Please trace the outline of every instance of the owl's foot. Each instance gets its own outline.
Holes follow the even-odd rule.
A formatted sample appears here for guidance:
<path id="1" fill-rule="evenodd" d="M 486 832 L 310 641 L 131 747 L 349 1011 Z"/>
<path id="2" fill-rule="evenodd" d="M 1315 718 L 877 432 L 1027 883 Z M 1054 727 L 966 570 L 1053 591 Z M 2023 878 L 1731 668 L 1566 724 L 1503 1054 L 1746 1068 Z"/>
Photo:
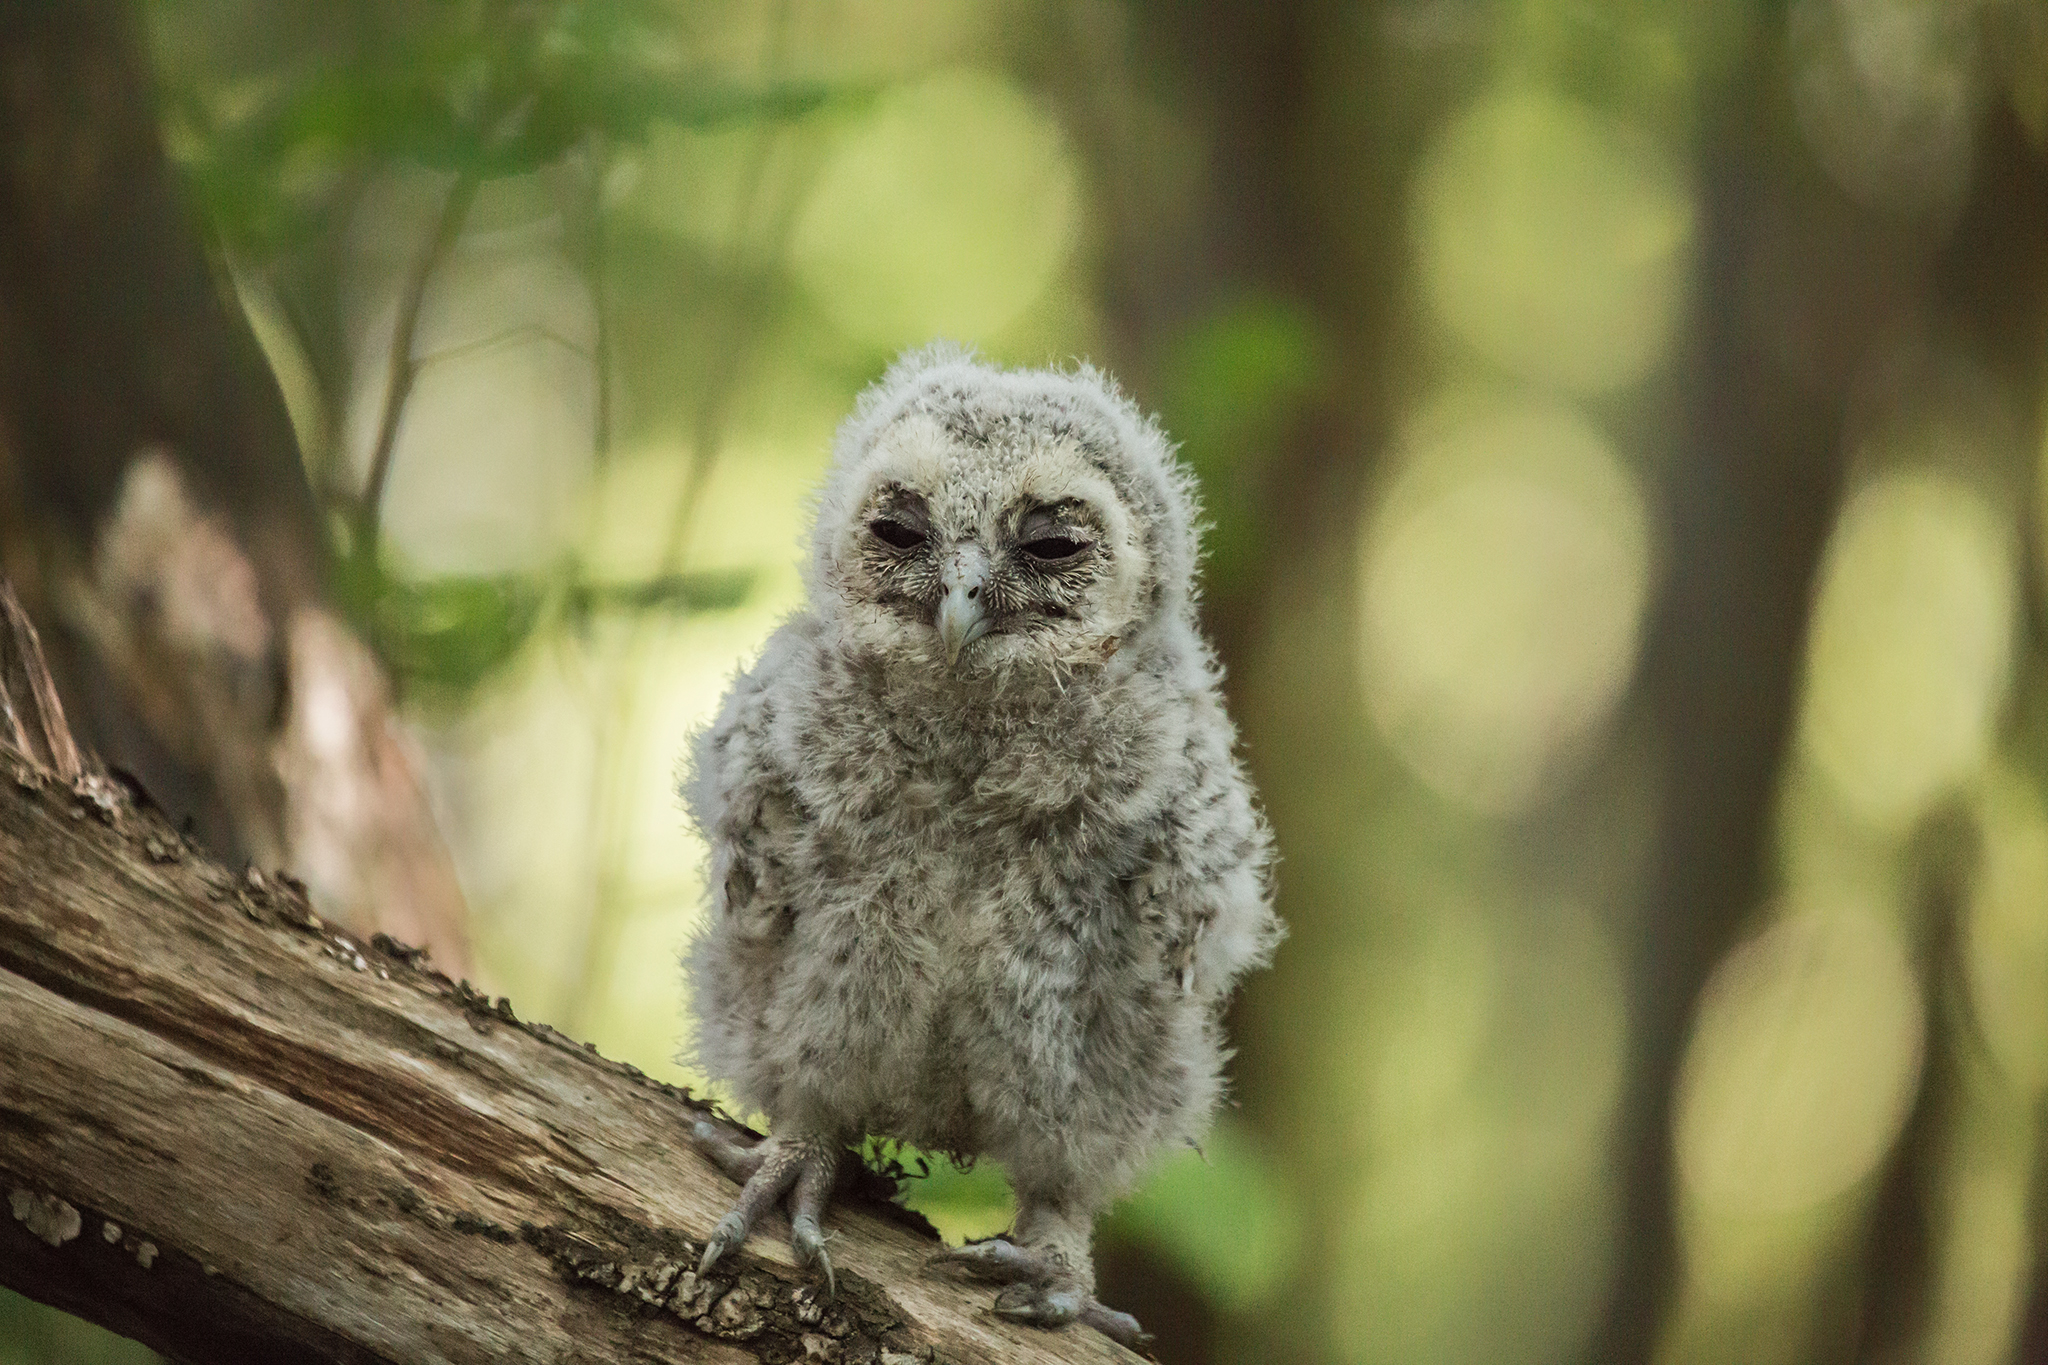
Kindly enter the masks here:
<path id="1" fill-rule="evenodd" d="M 959 1268 L 978 1279 L 1007 1285 L 993 1303 L 996 1314 L 1031 1325 L 1054 1329 L 1076 1320 L 1133 1349 L 1150 1339 L 1134 1316 L 1103 1306 L 1069 1268 L 1057 1260 L 1000 1237 L 966 1243 L 928 1259 L 927 1266 Z"/>
<path id="2" fill-rule="evenodd" d="M 789 1243 L 799 1265 L 825 1277 L 828 1299 L 836 1294 L 836 1279 L 825 1245 L 820 1222 L 837 1181 L 841 1152 L 836 1144 L 818 1139 L 772 1137 L 754 1144 L 741 1144 L 708 1120 L 699 1120 L 692 1129 L 692 1144 L 726 1174 L 743 1185 L 740 1198 L 708 1237 L 697 1274 L 706 1276 L 725 1254 L 743 1244 L 760 1215 L 787 1195 L 791 1227 Z"/>
<path id="3" fill-rule="evenodd" d="M 1135 1349 L 1152 1339 L 1134 1316 L 1108 1307 L 1088 1293 L 1072 1288 L 1060 1289 L 1036 1282 L 1020 1282 L 1009 1286 L 998 1294 L 993 1307 L 997 1314 L 1035 1326 L 1057 1327 L 1074 1320 L 1091 1327 L 1128 1348 Z"/>

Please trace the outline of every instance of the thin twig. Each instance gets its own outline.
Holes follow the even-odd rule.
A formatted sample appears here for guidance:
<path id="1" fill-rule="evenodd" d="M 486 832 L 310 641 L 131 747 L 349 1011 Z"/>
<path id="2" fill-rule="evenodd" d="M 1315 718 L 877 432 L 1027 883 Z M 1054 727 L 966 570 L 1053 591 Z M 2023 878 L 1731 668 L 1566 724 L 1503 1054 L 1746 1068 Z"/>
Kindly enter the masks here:
<path id="1" fill-rule="evenodd" d="M 368 474 L 359 506 L 358 533 L 352 552 L 365 563 L 375 563 L 383 494 L 387 483 L 403 409 L 418 376 L 419 364 L 412 352 L 427 287 L 460 236 L 480 185 L 480 178 L 468 169 L 457 175 L 444 198 L 432 236 L 407 279 L 400 301 L 388 358 L 387 387 Z"/>
<path id="2" fill-rule="evenodd" d="M 587 843 L 594 854 L 592 909 L 564 1015 L 572 1032 L 587 1025 L 591 1008 L 611 972 L 623 928 L 626 900 L 623 891 L 631 849 L 632 823 L 621 816 L 629 795 L 621 790 L 626 751 L 639 712 L 647 639 L 644 627 L 634 634 L 617 669 L 613 701 L 600 712 Z M 693 447 L 655 577 L 667 577 L 680 569 L 694 512 L 722 446 L 733 397 L 758 327 L 759 285 L 735 287 L 727 301 L 721 344 L 714 348 L 714 368 L 694 425 Z M 791 188 L 771 216 L 767 232 L 756 229 L 756 216 L 767 167 L 785 130 L 778 123 L 763 125 L 747 164 L 726 247 L 725 278 L 756 280 L 762 259 L 780 252 L 794 222 L 798 197 Z M 785 0 L 778 7 L 763 62 L 770 76 L 779 69 L 787 52 L 791 4 Z"/>
<path id="3" fill-rule="evenodd" d="M 595 359 L 589 349 L 545 324 L 535 323 L 521 323 L 471 341 L 459 343 L 418 356 L 415 362 L 416 376 L 432 367 L 528 341 L 548 341 L 573 355 Z"/>
<path id="4" fill-rule="evenodd" d="M 610 144 L 602 132 L 593 133 L 589 149 L 590 200 L 588 209 L 586 273 L 592 301 L 594 325 L 592 359 L 595 378 L 593 425 L 593 462 L 600 472 L 608 465 L 612 442 L 611 377 L 611 345 L 608 300 L 605 284 L 606 251 L 604 189 L 611 162 Z"/>
<path id="5" fill-rule="evenodd" d="M 660 572 L 669 574 L 679 569 L 694 515 L 722 447 L 726 423 L 740 373 L 750 353 L 750 325 L 761 295 L 762 259 L 780 252 L 793 227 L 798 197 L 788 193 L 767 233 L 758 235 L 750 229 L 780 129 L 772 125 L 763 129 L 747 164 L 728 240 L 723 279 L 733 282 L 726 312 L 727 337 L 711 351 L 713 368 L 694 425 L 690 458 L 664 543 Z M 767 67 L 772 76 L 787 48 L 791 7 L 786 0 L 777 10 L 771 34 Z M 761 238 L 773 243 L 773 251 L 749 257 L 749 246 Z"/>

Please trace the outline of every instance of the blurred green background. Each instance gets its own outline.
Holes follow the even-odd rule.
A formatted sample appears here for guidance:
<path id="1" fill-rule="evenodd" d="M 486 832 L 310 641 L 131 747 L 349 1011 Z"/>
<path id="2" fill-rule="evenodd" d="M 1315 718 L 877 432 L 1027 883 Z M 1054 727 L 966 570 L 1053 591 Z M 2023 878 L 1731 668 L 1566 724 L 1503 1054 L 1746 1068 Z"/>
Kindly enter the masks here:
<path id="1" fill-rule="evenodd" d="M 2048 10 L 2033 0 L 1392 0 L 1378 4 L 1118 0 L 148 0 L 166 142 L 284 388 L 357 618 L 395 668 L 468 897 L 486 989 L 669 1080 L 686 1010 L 676 955 L 698 912 L 700 859 L 673 798 L 678 759 L 731 677 L 797 602 L 807 497 L 851 399 L 901 349 L 946 335 L 1018 365 L 1093 358 L 1164 418 L 1207 500 L 1206 612 L 1279 845 L 1288 944 L 1233 1011 L 1235 1095 L 1205 1152 L 1172 1158 L 1100 1231 L 1104 1299 L 1145 1319 L 1166 1362 L 1986 1362 L 2048 1357 L 2039 1135 L 2048 1060 L 2048 676 L 2042 638 L 2042 403 L 2048 346 Z M 113 1361 L 137 1349 L 15 1299 L 0 1308 L 0 1361 Z M 998 1169 L 916 1181 L 908 1197 L 955 1239 L 1007 1225 Z M 394 402 L 394 344 L 418 367 Z"/>

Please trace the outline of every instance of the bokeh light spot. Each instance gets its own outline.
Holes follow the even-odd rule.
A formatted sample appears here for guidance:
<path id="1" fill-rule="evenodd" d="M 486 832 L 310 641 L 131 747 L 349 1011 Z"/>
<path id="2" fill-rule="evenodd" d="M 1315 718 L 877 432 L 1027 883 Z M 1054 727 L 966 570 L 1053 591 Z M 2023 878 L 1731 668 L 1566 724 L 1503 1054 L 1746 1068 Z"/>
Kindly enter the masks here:
<path id="1" fill-rule="evenodd" d="M 1452 910 L 1442 927 L 1433 924 L 1386 983 L 1390 993 L 1362 1110 L 1355 1205 L 1335 1249 L 1333 1330 L 1348 1361 L 1528 1363 L 1576 1357 L 1606 1300 L 1615 1247 L 1617 1183 L 1611 1166 L 1610 1127 L 1620 1083 L 1625 1036 L 1622 975 L 1605 930 L 1582 906 L 1490 906 L 1493 924 L 1477 909 Z M 1427 1030 L 1439 1022 L 1452 1034 L 1432 1058 Z"/>
<path id="2" fill-rule="evenodd" d="M 983 343 L 1015 319 L 1047 289 L 1070 250 L 1078 222 L 1079 200 L 1073 157 L 1056 122 L 1009 83 L 992 73 L 962 68 L 892 91 L 837 149 L 803 209 L 791 246 L 795 270 L 822 309 L 848 337 L 891 350 L 941 337 Z"/>
<path id="3" fill-rule="evenodd" d="M 1980 833 L 1980 857 L 1964 921 L 1963 954 L 1973 1010 L 1985 1045 L 2008 1079 L 2030 1098 L 2048 1090 L 2048 817 L 2027 780 L 1998 766 L 1988 773 L 1977 806 Z"/>
<path id="4" fill-rule="evenodd" d="M 1367 529 L 1361 571 L 1362 667 L 1369 708 L 1388 742 L 1425 781 L 1450 798 L 1491 813 L 1524 809 L 1610 712 L 1631 673 L 1651 578 L 1650 536 L 1640 488 L 1600 434 L 1571 408 L 1552 402 L 1456 390 L 1432 403 L 1404 432 L 1395 479 Z"/>
<path id="5" fill-rule="evenodd" d="M 1442 324 L 1481 355 L 1518 377 L 1586 392 L 1609 391 L 1642 377 L 1666 354 L 1684 299 L 1695 223 L 1691 189 L 1668 153 L 1640 129 L 1538 89 L 1515 89 L 1491 94 L 1449 125 L 1426 155 L 1414 191 L 1412 230 L 1428 302 Z"/>
<path id="6" fill-rule="evenodd" d="M 1685 1199 L 1698 1210 L 1719 1215 L 1767 1214 L 1813 1206 L 1873 1172 L 1904 1122 L 1919 1074 L 1923 1026 L 1920 988 L 1896 932 L 1886 920 L 1859 906 L 1800 908 L 1729 953 L 1703 992 L 1679 1083 L 1674 1123 L 1678 1176 Z"/>
<path id="7" fill-rule="evenodd" d="M 1812 622 L 1801 728 L 1805 752 L 1854 814 L 1876 826 L 1898 829 L 1980 766 L 2008 679 L 2016 587 L 2009 537 L 1994 510 L 1970 486 L 1947 476 L 1913 470 L 1884 476 L 1858 491 L 1842 512 L 1826 553 Z"/>
<path id="8" fill-rule="evenodd" d="M 1501 969 L 1499 937 L 1482 913 L 1453 897 L 1433 909 L 1421 943 L 1409 952 L 1389 955 L 1374 980 L 1375 1011 L 1382 1016 L 1377 1044 L 1360 1068 L 1368 1087 L 1358 1115 L 1373 1146 L 1383 1149 L 1400 1146 L 1437 1131 L 1447 1115 L 1466 1104 L 1489 1034 L 1496 1028 Z"/>
<path id="9" fill-rule="evenodd" d="M 1900 212 L 1946 218 L 1959 209 L 1969 182 L 1983 89 L 1977 54 L 1979 20 L 1974 7 L 1913 0 L 1799 0 L 1789 8 L 1789 50 L 1793 103 L 1805 141 L 1838 184 L 1865 203 Z"/>
<path id="10" fill-rule="evenodd" d="M 2037 1149 L 2036 1124 L 2028 1104 L 1979 1072 L 1964 1083 L 1965 1102 L 1947 1138 L 1948 1148 L 1928 1198 L 1932 1268 L 1926 1302 L 1927 1326 L 1915 1358 L 1957 1365 L 1999 1365 L 2014 1358 L 2028 1304 L 2035 1253 L 2029 1215 Z"/>

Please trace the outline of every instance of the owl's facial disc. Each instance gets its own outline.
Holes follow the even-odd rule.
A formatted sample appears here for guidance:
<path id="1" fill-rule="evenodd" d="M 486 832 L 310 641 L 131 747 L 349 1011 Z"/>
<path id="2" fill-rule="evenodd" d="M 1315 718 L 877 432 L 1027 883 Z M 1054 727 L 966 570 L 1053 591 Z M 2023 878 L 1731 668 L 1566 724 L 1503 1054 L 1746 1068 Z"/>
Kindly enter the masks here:
<path id="1" fill-rule="evenodd" d="M 1034 676 L 1057 680 L 1067 668 L 1101 663 L 1115 653 L 1134 615 L 1146 559 L 1112 488 L 1074 451 L 1055 443 L 1020 451 L 1005 445 L 965 443 L 947 428 L 922 420 L 903 424 L 880 449 L 868 483 L 844 533 L 841 586 L 864 635 L 895 658 L 956 676 L 1024 682 Z"/>

